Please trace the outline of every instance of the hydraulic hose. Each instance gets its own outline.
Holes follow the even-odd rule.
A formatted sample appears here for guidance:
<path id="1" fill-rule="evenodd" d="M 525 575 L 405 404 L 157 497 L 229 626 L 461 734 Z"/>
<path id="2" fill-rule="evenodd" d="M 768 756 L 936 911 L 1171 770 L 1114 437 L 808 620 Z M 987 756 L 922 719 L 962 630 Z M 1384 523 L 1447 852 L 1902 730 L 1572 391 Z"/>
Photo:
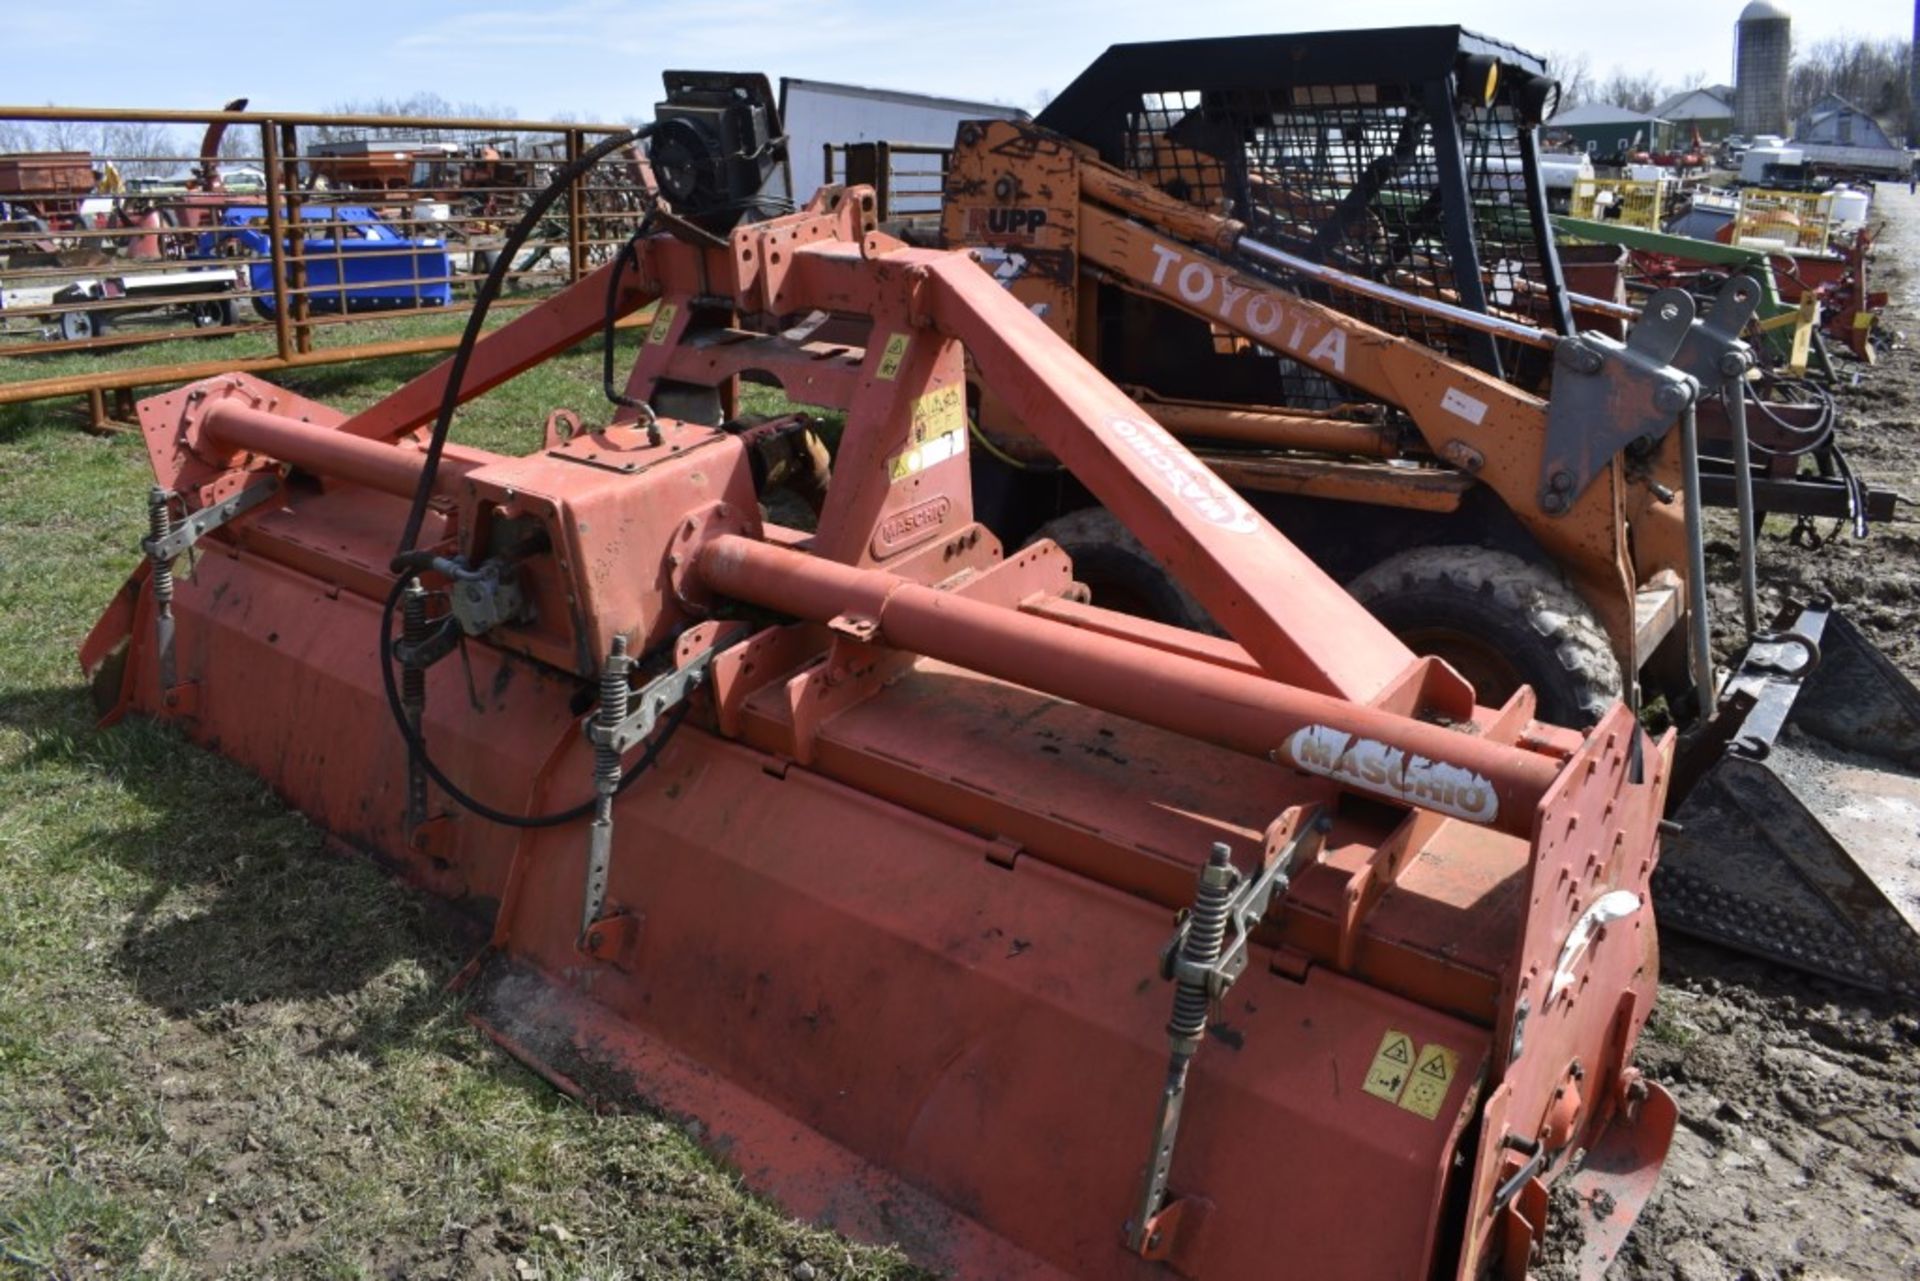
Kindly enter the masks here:
<path id="1" fill-rule="evenodd" d="M 468 794 L 441 771 L 429 757 L 423 738 L 409 723 L 394 672 L 390 621 L 411 578 L 404 575 L 397 579 L 383 610 L 383 619 L 389 620 L 381 630 L 379 659 L 386 699 L 410 752 L 425 772 L 450 798 L 477 816 L 500 825 L 523 829 L 538 829 L 560 826 L 592 815 L 596 800 L 591 798 L 569 808 L 540 815 L 515 815 L 493 808 Z M 687 714 L 689 705 L 683 702 L 667 713 L 662 730 L 649 742 L 639 759 L 624 773 L 616 791 L 622 792 L 653 765 Z"/>
<path id="2" fill-rule="evenodd" d="M 609 402 L 617 407 L 634 409 L 640 413 L 640 424 L 649 434 L 650 444 L 661 444 L 656 418 L 650 406 L 619 391 L 615 386 L 615 361 L 616 307 L 620 285 L 627 271 L 638 267 L 637 246 L 651 231 L 654 221 L 654 210 L 650 209 L 633 235 L 623 245 L 609 274 L 602 338 L 602 370 L 603 392 Z"/>
<path id="3" fill-rule="evenodd" d="M 392 567 L 397 574 L 410 571 L 405 558 L 415 550 L 441 458 L 464 383 L 467 366 L 490 309 L 520 249 L 561 194 L 609 153 L 651 135 L 654 126 L 649 124 L 605 138 L 561 169 L 535 199 L 509 234 L 476 294 L 461 340 L 450 363 L 445 392 L 429 440 L 421 476 Z"/>
<path id="4" fill-rule="evenodd" d="M 392 634 L 395 616 L 412 575 L 423 566 L 418 540 L 453 417 L 459 405 L 467 367 L 489 311 L 519 251 L 559 196 L 607 155 L 652 133 L 652 124 L 607 137 L 556 173 L 510 232 L 480 288 L 450 365 L 447 381 L 405 527 L 391 567 L 397 576 L 380 614 L 379 661 L 388 709 L 415 762 L 451 799 L 476 816 L 509 827 L 528 829 L 558 826 L 589 816 L 595 807 L 592 799 L 567 809 L 539 815 L 514 815 L 485 804 L 454 783 L 431 759 L 422 736 L 411 727 L 393 670 Z M 687 714 L 684 702 L 667 715 L 665 726 L 621 780 L 622 791 L 653 764 Z"/>

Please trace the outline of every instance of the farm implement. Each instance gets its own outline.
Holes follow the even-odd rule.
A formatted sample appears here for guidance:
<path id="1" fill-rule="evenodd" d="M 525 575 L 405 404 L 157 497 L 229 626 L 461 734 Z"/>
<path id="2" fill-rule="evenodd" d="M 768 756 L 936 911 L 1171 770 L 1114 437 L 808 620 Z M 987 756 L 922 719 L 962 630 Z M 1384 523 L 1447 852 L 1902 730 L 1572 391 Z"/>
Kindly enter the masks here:
<path id="1" fill-rule="evenodd" d="M 147 556 L 82 650 L 109 716 L 150 715 L 262 776 L 316 823 L 492 922 L 490 942 L 465 975 L 483 1026 L 567 1089 L 643 1097 L 692 1117 L 753 1185 L 795 1211 L 964 1276 L 1524 1276 L 1556 1183 L 1582 1205 L 1584 1270 L 1600 1273 L 1650 1192 L 1676 1120 L 1669 1096 L 1629 1066 L 1658 969 L 1649 887 L 1675 748 L 1617 703 L 1581 731 L 1539 722 L 1527 688 L 1489 706 L 1445 663 L 1415 656 L 1181 444 L 964 254 L 909 247 L 875 229 L 870 190 L 826 188 L 800 212 L 744 223 L 772 137 L 764 85 L 714 78 L 705 102 L 655 125 L 650 158 L 673 202 L 623 256 L 356 415 L 240 374 L 211 378 L 142 402 L 155 478 Z M 1057 545 L 1009 551 L 975 517 L 966 396 L 969 369 L 1171 569 L 1226 633 L 1202 635 L 1091 606 Z M 647 305 L 654 320 L 612 412 L 589 426 L 557 413 L 524 458 L 445 443 L 456 405 Z M 803 416 L 741 417 L 736 380 L 749 373 L 847 418 L 828 476 Z M 760 502 L 785 486 L 820 503 L 810 529 L 769 519 Z"/>
<path id="2" fill-rule="evenodd" d="M 1653 882 L 1677 770 L 1713 775 L 1765 727 L 1711 715 L 1731 748 L 1646 730 L 1627 701 L 1600 697 L 1576 726 L 1543 717 L 1526 682 L 1489 696 L 1446 660 L 1418 654 L 972 253 L 913 246 L 881 229 L 872 189 L 825 187 L 802 209 L 759 219 L 780 128 L 764 78 L 669 73 L 676 90 L 643 134 L 663 201 L 615 260 L 482 338 L 486 307 L 523 235 L 619 135 L 570 163 L 510 234 L 455 357 L 352 415 L 241 373 L 206 379 L 141 403 L 154 480 L 145 558 L 81 649 L 107 719 L 144 714 L 253 771 L 330 832 L 488 923 L 488 943 L 460 976 L 481 1027 L 564 1089 L 687 1114 L 751 1185 L 795 1212 L 963 1277 L 1526 1276 L 1556 1191 L 1578 1209 L 1577 1270 L 1601 1276 L 1654 1187 L 1677 1117 L 1670 1097 L 1631 1065 L 1659 969 Z M 1620 455 L 1642 433 L 1675 465 L 1700 384 L 1672 361 L 1697 331 L 1686 299 L 1659 299 L 1628 340 L 1565 335 L 1580 391 L 1531 400 L 1466 354 L 1457 358 L 1267 282 L 1286 351 L 1405 374 L 1393 390 L 1437 408 L 1469 396 L 1536 454 L 1486 454 L 1488 468 L 1537 482 L 1539 504 L 1606 494 L 1604 563 L 1619 567 L 1627 507 L 1699 578 L 1698 493 L 1660 500 Z M 1004 542 L 984 516 L 997 475 L 974 449 L 989 407 L 1134 541 L 1214 629 L 1199 631 L 1105 607 L 1059 541 Z M 448 443 L 459 404 L 651 307 L 640 352 L 593 422 L 559 405 L 519 458 Z M 1742 665 L 1747 705 L 1801 725 L 1819 649 L 1844 650 L 1844 621 L 1818 618 Z M 743 414 L 743 378 L 846 417 L 830 460 L 810 412 Z M 1177 253 L 1224 252 L 1213 224 L 1175 200 Z M 1681 623 L 1676 572 L 1664 627 L 1698 673 L 1700 614 Z M 1568 450 L 1559 488 L 1520 423 Z M 1120 213 L 1115 235 L 1156 244 Z"/>

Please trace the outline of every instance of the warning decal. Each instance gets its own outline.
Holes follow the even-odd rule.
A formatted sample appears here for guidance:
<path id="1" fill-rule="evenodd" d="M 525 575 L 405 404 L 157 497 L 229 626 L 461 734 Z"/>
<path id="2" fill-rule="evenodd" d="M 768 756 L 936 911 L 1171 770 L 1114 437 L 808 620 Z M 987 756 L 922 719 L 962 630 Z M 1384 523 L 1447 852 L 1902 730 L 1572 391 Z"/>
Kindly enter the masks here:
<path id="1" fill-rule="evenodd" d="M 914 400 L 910 408 L 910 425 L 912 441 L 922 443 L 956 430 L 964 432 L 967 422 L 964 396 L 960 384 L 956 384 L 936 389 Z"/>
<path id="2" fill-rule="evenodd" d="M 1452 1081 L 1457 1072 L 1458 1056 L 1456 1052 L 1442 1045 L 1430 1043 L 1421 1049 L 1404 1094 L 1398 1101 L 1400 1106 L 1429 1120 L 1437 1119 L 1448 1095 Z"/>
<path id="3" fill-rule="evenodd" d="M 1391 1102 L 1399 1102 L 1415 1063 L 1413 1043 L 1408 1035 L 1400 1031 L 1389 1029 L 1385 1034 L 1368 1070 L 1363 1086 L 1365 1092 Z"/>
<path id="4" fill-rule="evenodd" d="M 967 446 L 967 421 L 964 397 L 960 384 L 934 390 L 916 399 L 910 407 L 910 446 L 904 452 L 889 459 L 887 465 L 890 482 L 897 482 L 936 464 L 964 454 Z"/>
<path id="5" fill-rule="evenodd" d="M 649 345 L 665 342 L 672 328 L 676 313 L 676 306 L 671 303 L 661 303 L 656 311 L 654 320 L 649 330 L 646 341 Z"/>
<path id="6" fill-rule="evenodd" d="M 909 345 L 909 335 L 903 332 L 896 332 L 889 336 L 882 352 L 882 357 L 877 370 L 877 377 L 882 380 L 892 380 L 896 378 L 903 362 Z"/>

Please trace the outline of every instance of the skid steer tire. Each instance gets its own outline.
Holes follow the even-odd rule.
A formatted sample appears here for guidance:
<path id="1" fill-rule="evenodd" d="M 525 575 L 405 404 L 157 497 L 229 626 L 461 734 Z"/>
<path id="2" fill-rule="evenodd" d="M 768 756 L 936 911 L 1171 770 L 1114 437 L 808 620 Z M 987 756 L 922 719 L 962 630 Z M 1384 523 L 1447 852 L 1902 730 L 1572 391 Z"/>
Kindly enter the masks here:
<path id="1" fill-rule="evenodd" d="M 1623 692 L 1622 669 L 1599 622 L 1570 586 L 1552 569 L 1506 552 L 1473 546 L 1452 545 L 1413 549 L 1381 561 L 1348 584 L 1348 591 L 1417 653 L 1442 657 L 1474 684 L 1480 704 L 1499 707 L 1523 682 L 1535 688 L 1537 719 L 1579 729 L 1593 724 Z"/>
<path id="2" fill-rule="evenodd" d="M 1173 579 L 1130 531 L 1105 509 L 1094 507 L 1070 513 L 1041 526 L 1028 543 L 1050 538 L 1066 552 L 1074 564 L 1074 579 L 1088 587 L 1093 605 L 1195 631 L 1212 632 L 1217 630 L 1200 604 Z"/>

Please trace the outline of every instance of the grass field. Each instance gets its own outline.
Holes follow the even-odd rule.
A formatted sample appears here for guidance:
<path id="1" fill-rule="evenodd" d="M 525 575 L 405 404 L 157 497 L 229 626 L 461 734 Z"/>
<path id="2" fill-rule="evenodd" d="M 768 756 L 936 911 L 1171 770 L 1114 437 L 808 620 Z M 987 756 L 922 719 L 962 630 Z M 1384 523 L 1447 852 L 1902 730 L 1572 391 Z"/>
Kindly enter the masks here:
<path id="1" fill-rule="evenodd" d="M 96 732 L 73 650 L 136 558 L 149 472 L 137 437 L 89 437 L 79 407 L 68 402 L 0 408 L 0 1277 L 536 1278 L 902 1276 L 910 1270 L 894 1255 L 856 1249 L 754 1201 L 670 1122 L 642 1114 L 596 1116 L 552 1091 L 469 1028 L 443 985 L 475 946 L 466 929 L 360 860 L 330 856 L 319 831 L 282 807 L 255 779 L 144 721 Z M 496 391 L 464 413 L 457 438 L 519 452 L 536 442 L 548 408 L 599 405 L 597 348 L 589 347 Z M 277 381 L 342 408 L 364 405 L 436 359 L 423 357 L 299 371 Z"/>

